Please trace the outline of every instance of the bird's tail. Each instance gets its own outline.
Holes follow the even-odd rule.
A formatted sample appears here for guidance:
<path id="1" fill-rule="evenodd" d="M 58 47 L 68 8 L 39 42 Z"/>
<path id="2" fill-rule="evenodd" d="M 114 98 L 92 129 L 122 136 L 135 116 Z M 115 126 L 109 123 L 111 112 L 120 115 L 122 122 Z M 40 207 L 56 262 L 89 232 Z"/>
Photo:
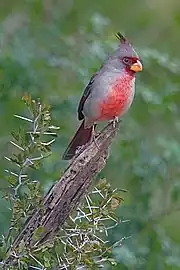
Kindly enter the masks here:
<path id="1" fill-rule="evenodd" d="M 68 160 L 72 159 L 76 152 L 77 148 L 77 147 L 82 146 L 89 142 L 92 136 L 92 134 L 93 126 L 86 128 L 84 126 L 84 121 L 83 121 L 76 133 L 69 144 L 62 157 L 62 159 L 67 160 Z"/>

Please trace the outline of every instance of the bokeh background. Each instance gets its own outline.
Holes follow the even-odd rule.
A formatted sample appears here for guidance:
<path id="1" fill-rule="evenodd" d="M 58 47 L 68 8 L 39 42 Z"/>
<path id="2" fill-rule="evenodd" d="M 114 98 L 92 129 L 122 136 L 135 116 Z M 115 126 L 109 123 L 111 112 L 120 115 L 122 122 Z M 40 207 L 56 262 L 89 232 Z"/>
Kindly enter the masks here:
<path id="1" fill-rule="evenodd" d="M 8 142 L 11 138 L 10 132 L 18 128 L 20 124 L 20 120 L 14 118 L 13 114 L 23 114 L 25 109 L 21 99 L 24 93 L 28 92 L 35 98 L 39 97 L 51 105 L 54 124 L 60 126 L 59 136 L 53 146 L 53 154 L 49 159 L 45 160 L 40 171 L 31 173 L 33 179 L 41 181 L 44 192 L 57 180 L 67 164 L 61 160 L 61 155 L 66 145 L 79 123 L 76 119 L 76 109 L 80 96 L 92 73 L 100 66 L 107 54 L 117 46 L 118 42 L 114 36 L 115 31 L 122 31 L 132 41 L 143 60 L 144 71 L 137 76 L 137 90 L 135 100 L 131 109 L 123 119 L 119 134 L 113 145 L 108 163 L 99 177 L 105 177 L 113 186 L 127 189 L 128 193 L 124 194 L 124 201 L 118 212 L 119 217 L 130 222 L 120 224 L 118 228 L 112 231 L 109 237 L 113 243 L 122 237 L 131 235 L 130 239 L 125 241 L 123 247 L 114 249 L 113 256 L 118 260 L 118 266 L 112 269 L 142 269 L 173 270 L 180 269 L 180 147 L 179 143 L 180 123 L 180 33 L 180 0 L 128 0 L 124 1 L 116 0 L 20 0 L 0 0 L 0 158 L 0 180 L 1 196 L 6 186 L 4 169 L 9 168 L 10 164 L 4 161 L 4 156 L 10 155 L 13 150 Z M 9 227 L 10 211 L 5 200 L 0 199 L 0 234 L 5 233 Z"/>

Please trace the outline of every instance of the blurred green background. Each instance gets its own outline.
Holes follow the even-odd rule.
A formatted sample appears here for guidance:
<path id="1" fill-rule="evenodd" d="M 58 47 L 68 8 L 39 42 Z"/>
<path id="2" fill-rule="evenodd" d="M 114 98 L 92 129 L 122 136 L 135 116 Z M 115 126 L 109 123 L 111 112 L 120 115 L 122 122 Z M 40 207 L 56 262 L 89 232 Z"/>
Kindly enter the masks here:
<path id="1" fill-rule="evenodd" d="M 124 1 L 116 0 L 40 0 L 0 0 L 0 124 L 1 128 L 0 137 L 0 186 L 2 190 L 6 187 L 4 169 L 11 167 L 3 158 L 10 155 L 14 148 L 8 143 L 11 131 L 18 128 L 21 122 L 13 117 L 13 114 L 23 114 L 25 109 L 20 97 L 27 91 L 35 98 L 40 97 L 52 106 L 53 119 L 55 124 L 60 126 L 59 136 L 53 147 L 53 154 L 49 159 L 45 160 L 40 171 L 32 174 L 32 179 L 41 181 L 46 192 L 53 181 L 57 180 L 67 163 L 61 160 L 61 155 L 78 124 L 76 112 L 77 105 L 83 90 L 93 72 L 100 66 L 107 54 L 117 46 L 118 42 L 114 36 L 115 31 L 122 31 L 131 40 L 143 60 L 144 71 L 137 76 L 135 101 L 131 109 L 123 119 L 119 134 L 113 145 L 108 163 L 99 177 L 106 177 L 113 186 L 128 189 L 128 193 L 124 195 L 125 201 L 118 211 L 118 215 L 124 220 L 130 220 L 111 232 L 110 239 L 113 243 L 123 236 L 132 236 L 124 243 L 123 247 L 114 249 L 113 254 L 119 264 L 112 269 L 160 269 L 173 270 L 180 269 L 180 147 L 179 143 L 180 123 L 180 33 L 180 0 L 128 0 Z M 5 200 L 1 198 L 0 205 L 0 234 L 6 232 L 9 226 L 10 212 Z"/>

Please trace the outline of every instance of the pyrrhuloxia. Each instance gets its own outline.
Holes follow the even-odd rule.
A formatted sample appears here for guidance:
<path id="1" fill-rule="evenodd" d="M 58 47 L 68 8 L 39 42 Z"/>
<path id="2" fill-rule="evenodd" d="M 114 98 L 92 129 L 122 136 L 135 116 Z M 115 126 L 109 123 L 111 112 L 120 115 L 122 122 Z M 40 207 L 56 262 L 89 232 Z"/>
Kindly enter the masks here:
<path id="1" fill-rule="evenodd" d="M 93 127 L 97 121 L 112 120 L 122 116 L 129 108 L 134 98 L 135 88 L 135 73 L 141 71 L 142 71 L 142 64 L 139 57 L 127 39 L 121 34 L 117 32 L 116 37 L 120 40 L 120 45 L 105 61 L 99 70 L 91 78 L 89 83 L 85 89 L 78 108 L 78 119 L 83 121 L 67 148 L 63 155 L 63 159 L 68 160 L 72 158 L 75 155 L 77 148 L 88 143 L 92 137 Z"/>

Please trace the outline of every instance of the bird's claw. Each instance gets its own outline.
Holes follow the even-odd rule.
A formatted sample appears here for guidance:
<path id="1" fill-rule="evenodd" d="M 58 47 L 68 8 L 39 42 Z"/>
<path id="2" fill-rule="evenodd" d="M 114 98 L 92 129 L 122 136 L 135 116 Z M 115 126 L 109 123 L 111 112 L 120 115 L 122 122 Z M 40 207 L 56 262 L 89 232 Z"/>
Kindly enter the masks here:
<path id="1" fill-rule="evenodd" d="M 93 141 L 96 147 L 99 149 L 99 147 L 97 143 L 96 138 L 98 135 L 95 131 L 95 126 L 93 126 L 92 132 L 92 136 L 91 143 Z"/>
<path id="2" fill-rule="evenodd" d="M 84 150 L 86 148 L 87 144 L 79 146 L 76 148 L 75 157 L 76 157 L 81 154 Z"/>
<path id="3" fill-rule="evenodd" d="M 120 122 L 119 121 L 118 117 L 117 116 L 115 117 L 114 118 L 112 122 L 113 128 L 117 127 L 116 126 L 116 123 Z"/>

